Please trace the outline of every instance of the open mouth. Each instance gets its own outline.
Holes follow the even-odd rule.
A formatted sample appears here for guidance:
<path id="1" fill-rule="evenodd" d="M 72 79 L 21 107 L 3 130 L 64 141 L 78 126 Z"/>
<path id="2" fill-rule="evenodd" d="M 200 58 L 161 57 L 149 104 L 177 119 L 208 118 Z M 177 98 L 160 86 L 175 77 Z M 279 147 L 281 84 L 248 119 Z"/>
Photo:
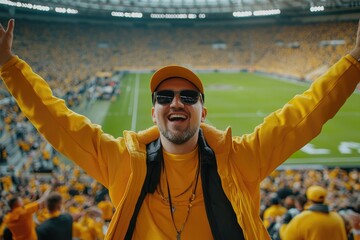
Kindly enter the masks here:
<path id="1" fill-rule="evenodd" d="M 171 114 L 168 116 L 168 120 L 172 122 L 179 121 L 184 121 L 188 119 L 189 118 L 185 115 L 181 114 Z"/>

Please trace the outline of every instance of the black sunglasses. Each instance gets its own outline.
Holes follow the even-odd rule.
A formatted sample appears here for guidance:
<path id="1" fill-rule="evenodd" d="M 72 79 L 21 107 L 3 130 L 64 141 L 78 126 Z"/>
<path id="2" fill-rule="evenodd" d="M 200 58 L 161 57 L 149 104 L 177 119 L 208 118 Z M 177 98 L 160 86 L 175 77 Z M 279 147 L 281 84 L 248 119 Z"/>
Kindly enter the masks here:
<path id="1" fill-rule="evenodd" d="M 162 105 L 166 105 L 171 103 L 173 100 L 175 96 L 175 94 L 179 94 L 180 95 L 180 99 L 183 104 L 189 105 L 193 105 L 197 103 L 199 98 L 201 98 L 203 102 L 204 100 L 204 95 L 199 92 L 195 90 L 183 90 L 179 91 L 167 90 L 160 90 L 162 91 L 157 91 L 152 94 L 152 101 L 153 105 L 157 102 Z"/>

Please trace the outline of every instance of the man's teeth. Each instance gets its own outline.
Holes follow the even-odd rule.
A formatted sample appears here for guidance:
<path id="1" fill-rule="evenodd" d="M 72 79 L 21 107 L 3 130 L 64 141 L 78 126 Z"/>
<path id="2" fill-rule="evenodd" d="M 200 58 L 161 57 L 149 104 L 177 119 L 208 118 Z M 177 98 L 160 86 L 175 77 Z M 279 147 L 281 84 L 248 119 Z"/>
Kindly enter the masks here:
<path id="1" fill-rule="evenodd" d="M 181 119 L 182 120 L 188 118 L 186 116 L 179 114 L 174 114 L 170 116 L 169 119 L 172 120 L 177 120 Z"/>

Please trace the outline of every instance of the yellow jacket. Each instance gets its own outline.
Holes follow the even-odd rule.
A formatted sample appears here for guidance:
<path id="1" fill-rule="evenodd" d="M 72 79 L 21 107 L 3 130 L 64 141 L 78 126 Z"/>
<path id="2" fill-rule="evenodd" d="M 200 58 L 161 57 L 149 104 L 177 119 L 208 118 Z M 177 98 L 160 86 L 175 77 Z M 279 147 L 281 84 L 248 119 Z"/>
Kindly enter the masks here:
<path id="1" fill-rule="evenodd" d="M 291 155 L 320 133 L 323 124 L 334 115 L 354 90 L 360 79 L 360 64 L 351 56 L 347 55 L 331 68 L 327 73 L 312 84 L 311 88 L 303 94 L 296 96 L 281 109 L 269 115 L 252 133 L 239 137 L 233 137 L 229 127 L 224 132 L 205 124 L 201 125 L 206 140 L 211 147 L 215 154 L 219 173 L 224 191 L 231 203 L 246 239 L 270 239 L 264 226 L 259 216 L 260 190 L 260 182 Z M 123 137 L 115 138 L 103 132 L 99 126 L 90 122 L 86 117 L 75 113 L 67 108 L 63 100 L 54 97 L 48 85 L 40 76 L 36 75 L 26 63 L 17 57 L 14 57 L 1 68 L 1 76 L 10 92 L 16 99 L 23 112 L 52 145 L 56 149 L 83 168 L 86 172 L 109 189 L 109 193 L 116 210 L 110 224 L 106 239 L 123 239 L 125 235 L 144 181 L 146 173 L 146 144 L 156 140 L 159 136 L 159 132 L 156 126 L 141 132 L 124 131 Z"/>

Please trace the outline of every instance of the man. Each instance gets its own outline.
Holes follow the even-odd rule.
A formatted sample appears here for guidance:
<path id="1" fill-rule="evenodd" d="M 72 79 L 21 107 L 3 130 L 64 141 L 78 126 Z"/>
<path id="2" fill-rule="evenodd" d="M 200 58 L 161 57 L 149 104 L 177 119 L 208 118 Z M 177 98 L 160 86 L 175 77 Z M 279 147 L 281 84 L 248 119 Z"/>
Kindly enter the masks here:
<path id="1" fill-rule="evenodd" d="M 46 201 L 47 208 L 49 213 L 49 218 L 39 225 L 36 230 L 39 240 L 45 240 L 49 239 L 54 240 L 72 240 L 72 230 L 73 218 L 70 214 L 62 213 L 62 206 L 63 202 L 60 194 L 56 192 L 52 192 Z"/>
<path id="2" fill-rule="evenodd" d="M 265 226 L 269 231 L 269 227 L 276 222 L 277 218 L 279 218 L 285 214 L 287 210 L 286 208 L 282 206 L 280 202 L 280 198 L 277 196 L 270 198 L 270 206 L 264 210 L 264 212 L 263 221 Z"/>
<path id="3" fill-rule="evenodd" d="M 330 211 L 328 206 L 324 203 L 325 201 L 327 192 L 323 187 L 314 185 L 308 188 L 306 194 L 308 201 L 310 201 L 310 207 L 306 210 L 295 216 L 290 222 L 287 226 L 284 236 L 283 240 L 300 240 L 304 239 L 308 240 L 329 239 L 344 240 L 348 240 L 345 228 L 345 224 L 342 218 L 338 213 Z"/>
<path id="4" fill-rule="evenodd" d="M 208 111 L 204 106 L 205 94 L 201 80 L 191 70 L 178 66 L 170 66 L 160 69 L 151 77 L 150 84 L 153 104 L 152 117 L 155 126 L 140 132 L 125 131 L 123 137 L 115 138 L 104 133 L 98 125 L 93 124 L 85 117 L 74 113 L 67 108 L 62 100 L 55 98 L 46 82 L 32 71 L 28 65 L 12 53 L 12 45 L 14 21 L 10 19 L 7 29 L 0 29 L 0 71 L 2 79 L 10 92 L 16 99 L 23 112 L 50 143 L 59 151 L 75 162 L 109 190 L 111 199 L 116 209 L 108 230 L 106 239 L 269 239 L 269 235 L 259 216 L 260 182 L 291 155 L 319 134 L 324 123 L 334 116 L 354 90 L 360 79 L 360 26 L 358 30 L 356 44 L 353 50 L 336 64 L 322 77 L 315 82 L 308 91 L 295 97 L 281 109 L 268 116 L 252 133 L 241 137 L 232 137 L 230 128 L 225 131 L 218 130 L 204 123 Z"/>
<path id="5" fill-rule="evenodd" d="M 290 221 L 297 215 L 303 211 L 305 206 L 307 202 L 306 196 L 302 194 L 298 195 L 297 195 L 295 199 L 295 206 L 294 208 L 290 208 L 284 215 L 281 222 L 278 230 L 278 234 L 276 236 L 280 239 L 284 239 L 284 235 L 286 231 L 286 229 Z"/>
<path id="6" fill-rule="evenodd" d="M 8 204 L 10 208 L 10 212 L 5 215 L 4 220 L 5 224 L 11 232 L 13 240 L 36 240 L 37 238 L 36 232 L 35 230 L 36 226 L 33 220 L 33 214 L 44 206 L 44 203 L 52 188 L 47 189 L 43 195 L 37 200 L 28 204 L 24 205 L 20 197 L 14 197 L 9 200 Z"/>
<path id="7" fill-rule="evenodd" d="M 105 196 L 104 194 L 104 199 L 97 204 L 98 208 L 100 209 L 102 213 L 102 217 L 105 222 L 108 223 L 110 222 L 113 215 L 114 209 L 114 207 L 109 198 L 109 196 L 107 193 Z"/>

